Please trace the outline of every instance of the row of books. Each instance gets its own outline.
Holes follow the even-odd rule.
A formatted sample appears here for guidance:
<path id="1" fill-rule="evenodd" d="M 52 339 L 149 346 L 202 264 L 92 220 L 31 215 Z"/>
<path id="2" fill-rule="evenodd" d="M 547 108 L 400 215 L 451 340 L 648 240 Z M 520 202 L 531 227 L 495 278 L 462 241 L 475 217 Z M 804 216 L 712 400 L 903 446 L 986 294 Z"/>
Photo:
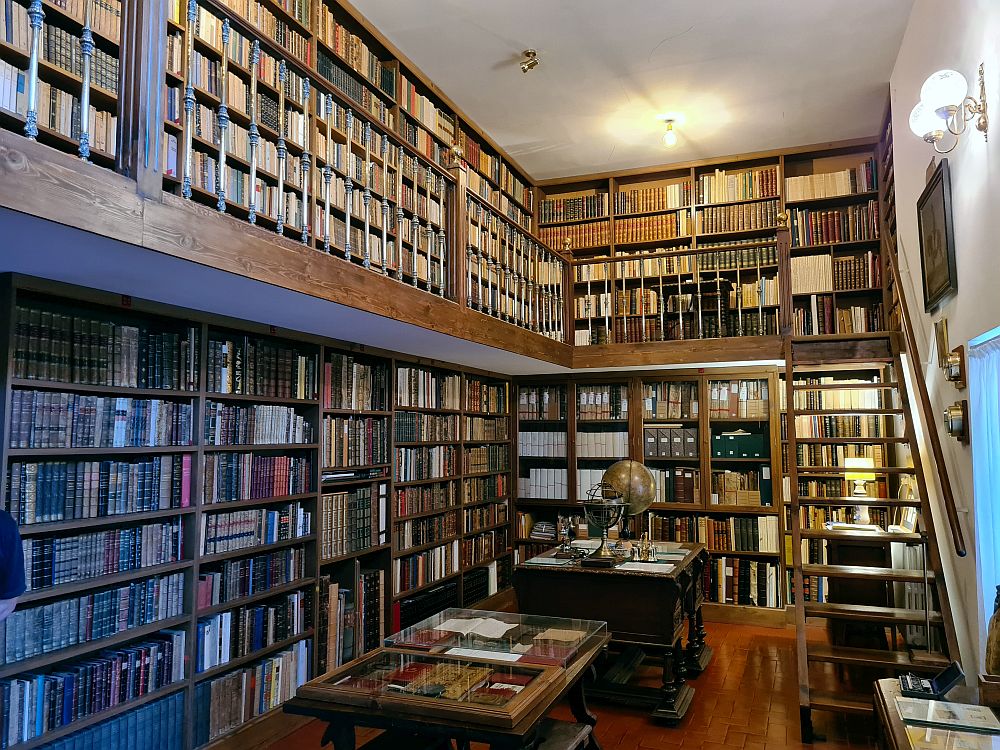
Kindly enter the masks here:
<path id="1" fill-rule="evenodd" d="M 200 547 L 206 556 L 280 542 L 309 535 L 312 530 L 312 513 L 304 509 L 301 503 L 295 502 L 272 508 L 256 509 L 210 514 L 202 517 Z"/>
<path id="2" fill-rule="evenodd" d="M 320 551 L 322 559 L 329 559 L 375 547 L 387 543 L 387 530 L 386 485 L 382 484 L 374 492 L 371 486 L 362 486 L 349 491 L 324 494 L 321 499 L 320 520 Z"/>
<path id="3" fill-rule="evenodd" d="M 361 37 L 352 33 L 337 20 L 331 8 L 322 3 L 318 3 L 315 21 L 309 20 L 308 12 L 302 22 L 307 25 L 312 22 L 315 36 L 363 77 L 381 90 L 390 95 L 395 94 L 395 71 L 378 59 Z"/>
<path id="4" fill-rule="evenodd" d="M 771 229 L 775 227 L 780 207 L 777 201 L 761 202 L 704 208 L 696 210 L 696 225 L 698 234 L 707 234 L 738 231 Z"/>
<path id="5" fill-rule="evenodd" d="M 565 457 L 567 453 L 567 436 L 565 432 L 518 431 L 518 456 L 522 458 L 527 457 L 543 457 L 548 458 Z"/>
<path id="6" fill-rule="evenodd" d="M 311 611 L 311 605 L 307 605 L 308 592 L 296 591 L 274 599 L 273 603 L 247 606 L 198 619 L 196 633 L 196 657 L 193 670 L 198 673 L 214 668 L 305 632 L 310 626 L 306 611 Z"/>
<path id="7" fill-rule="evenodd" d="M 205 453 L 203 473 L 203 502 L 207 504 L 222 503 L 308 493 L 312 490 L 313 463 L 310 455 L 298 456 L 278 456 L 249 453 L 218 453 Z"/>
<path id="8" fill-rule="evenodd" d="M 503 415 L 508 412 L 508 404 L 510 383 L 493 383 L 481 381 L 471 376 L 466 378 L 466 411 Z"/>
<path id="9" fill-rule="evenodd" d="M 353 660 L 356 650 L 356 611 L 354 593 L 356 586 L 343 585 L 324 574 L 319 581 L 318 655 L 319 671 L 325 672 Z"/>
<path id="10" fill-rule="evenodd" d="M 533 195 L 532 188 L 515 174 L 501 158 L 486 151 L 476 138 L 473 137 L 464 129 L 459 132 L 459 145 L 462 150 L 465 160 L 475 169 L 487 177 L 509 194 L 530 212 L 533 207 Z"/>
<path id="11" fill-rule="evenodd" d="M 124 397 L 107 397 L 68 393 L 16 389 L 11 391 L 11 413 L 10 448 L 45 448 L 179 446 L 191 445 L 193 404 L 153 399 L 136 399 Z"/>
<path id="12" fill-rule="evenodd" d="M 699 454 L 698 427 L 689 428 L 678 425 L 672 426 L 667 425 L 655 427 L 643 427 L 643 455 L 647 458 L 697 458 Z M 623 453 L 616 455 L 627 455 Z"/>
<path id="13" fill-rule="evenodd" d="M 833 172 L 789 177 L 785 178 L 785 201 L 789 202 L 850 195 L 877 190 L 877 167 L 875 159 L 871 157 L 863 161 L 855 168 L 849 168 Z"/>
<path id="14" fill-rule="evenodd" d="M 432 134 L 449 144 L 454 143 L 456 136 L 456 118 L 441 108 L 437 107 L 431 99 L 421 94 L 414 83 L 401 73 L 398 100 L 401 109 L 418 121 Z"/>
<path id="15" fill-rule="evenodd" d="M 622 420 L 627 418 L 628 412 L 628 388 L 624 385 L 592 386 L 580 384 L 577 389 L 577 402 L 578 412 L 577 416 L 579 421 L 602 420 Z"/>
<path id="16" fill-rule="evenodd" d="M 452 476 L 459 472 L 459 454 L 457 448 L 453 446 L 435 446 L 416 448 L 397 448 L 395 452 L 395 481 L 402 482 L 440 478 Z"/>
<path id="17" fill-rule="evenodd" d="M 793 309 L 793 334 L 798 336 L 809 335 L 822 335 L 836 333 L 836 307 L 832 296 L 813 294 L 804 299 L 795 300 L 795 305 Z"/>
<path id="18" fill-rule="evenodd" d="M 135 326 L 19 305 L 15 314 L 14 337 L 14 377 L 120 387 L 192 390 L 197 389 L 198 353 L 198 328 L 191 326 L 179 332 L 156 330 L 143 326 Z"/>
<path id="19" fill-rule="evenodd" d="M 307 65 L 312 64 L 312 56 L 308 40 L 288 23 L 278 17 L 263 4 L 255 0 L 222 0 L 225 6 L 298 60 Z M 303 24 L 310 23 L 310 16 L 306 5 L 305 15 L 297 20 Z M 219 42 L 215 44 L 215 48 L 222 48 L 220 35 Z"/>
<path id="20" fill-rule="evenodd" d="M 179 692 L 85 728 L 51 744 L 52 750 L 87 750 L 93 748 L 101 748 L 105 750 L 132 750 L 139 747 L 154 747 L 160 750 L 184 750 L 184 694 Z M 0 734 L 0 746 L 5 750 L 10 746 L 11 736 L 5 732 Z M 2 698 L 6 700 L 8 691 L 4 691 Z"/>
<path id="21" fill-rule="evenodd" d="M 363 569 L 359 570 L 358 589 L 360 595 L 357 622 L 357 643 L 359 655 L 365 654 L 383 645 L 386 633 L 385 628 L 385 619 L 382 614 L 385 610 L 385 570 L 381 569 Z"/>
<path id="22" fill-rule="evenodd" d="M 658 187 L 616 191 L 614 199 L 614 209 L 616 217 L 636 213 L 643 213 L 688 207 L 691 203 L 692 185 L 688 179 L 681 182 Z"/>
<path id="23" fill-rule="evenodd" d="M 114 529 L 73 536 L 55 537 L 31 537 L 22 539 L 26 588 L 31 591 L 177 562 L 182 559 L 184 531 L 180 518 L 168 521 Z"/>
<path id="24" fill-rule="evenodd" d="M 388 128 L 395 129 L 395 119 L 390 108 L 386 106 L 382 96 L 378 95 L 368 86 L 362 83 L 337 60 L 320 47 L 317 51 L 316 69 L 318 73 L 337 89 L 354 102 L 358 108 Z"/>
<path id="25" fill-rule="evenodd" d="M 796 444 L 796 463 L 799 468 L 814 467 L 845 467 L 847 459 L 858 458 L 870 459 L 875 467 L 882 467 L 886 465 L 883 446 L 862 444 L 854 445 L 830 445 Z"/>
<path id="26" fill-rule="evenodd" d="M 856 515 L 856 506 L 846 506 L 836 507 L 808 505 L 799 507 L 798 517 L 800 528 L 813 529 L 823 529 L 827 523 L 854 523 Z M 881 527 L 884 531 L 893 521 L 888 508 L 868 507 L 867 511 L 870 524 Z M 791 522 L 791 509 L 786 508 L 788 526 Z"/>
<path id="27" fill-rule="evenodd" d="M 567 198 L 547 198 L 540 202 L 538 212 L 538 220 L 540 224 L 601 218 L 608 216 L 608 194 L 604 192 L 597 192 L 590 195 Z M 616 204 L 619 199 L 616 195 Z"/>
<path id="28" fill-rule="evenodd" d="M 496 593 L 499 589 L 501 570 L 498 566 L 498 561 L 491 561 L 488 565 L 475 568 L 464 573 L 462 583 L 463 601 L 471 607 Z M 508 556 L 505 560 L 510 561 Z"/>
<path id="29" fill-rule="evenodd" d="M 0 664 L 12 664 L 38 656 L 110 637 L 131 629 L 182 615 L 184 608 L 184 573 L 146 579 L 115 588 L 68 598 L 39 606 L 18 609 L 0 624 Z"/>
<path id="30" fill-rule="evenodd" d="M 40 41 L 40 51 L 43 60 L 82 79 L 83 67 L 83 59 L 80 40 L 61 28 L 51 24 L 43 23 Z M 117 96 L 119 71 L 119 60 L 95 45 L 91 61 L 91 84 Z M 11 21 L 13 36 L 22 39 L 29 38 L 30 34 L 27 13 L 12 13 Z M 3 30 L 4 22 L 0 19 L 0 34 Z M 23 7 L 12 3 L 11 9 Z"/>
<path id="31" fill-rule="evenodd" d="M 394 417 L 394 433 L 396 442 L 457 442 L 459 438 L 459 415 L 445 415 L 397 411 Z"/>
<path id="32" fill-rule="evenodd" d="M 396 371 L 396 405 L 400 407 L 410 407 L 455 410 L 461 409 L 461 376 L 457 374 L 445 374 L 414 367 L 400 367 Z"/>
<path id="33" fill-rule="evenodd" d="M 218 570 L 204 570 L 200 572 L 196 586 L 196 608 L 200 610 L 258 594 L 306 577 L 306 551 L 304 547 L 293 547 L 243 558 L 223 561 L 214 565 Z"/>
<path id="34" fill-rule="evenodd" d="M 440 543 L 453 538 L 458 535 L 458 515 L 456 511 L 395 523 L 393 533 L 393 543 L 396 550 L 401 553 L 415 547 L 436 543 Z"/>
<path id="35" fill-rule="evenodd" d="M 741 308 L 764 306 L 778 306 L 780 302 L 778 277 L 774 276 L 761 276 L 754 281 L 741 283 L 738 288 L 730 292 L 729 304 L 730 308 Z"/>
<path id="36" fill-rule="evenodd" d="M 399 488 L 394 489 L 394 517 L 400 517 L 435 511 L 442 511 L 458 505 L 459 501 L 456 483 L 449 481 L 437 483 Z"/>
<path id="37" fill-rule="evenodd" d="M 467 478 L 463 479 L 463 499 L 465 504 L 496 500 L 502 498 L 509 497 L 511 480 L 508 473 L 497 473 L 486 476 Z"/>
<path id="38" fill-rule="evenodd" d="M 229 404 L 210 400 L 205 405 L 204 436 L 206 445 L 223 446 L 227 445 L 304 444 L 313 442 L 313 427 L 304 416 L 299 415 L 293 407 L 263 404 L 255 405 Z"/>
<path id="39" fill-rule="evenodd" d="M 58 672 L 39 672 L 20 678 L 0 680 L 0 690 L 4 715 L 2 724 L 9 748 L 42 737 L 48 733 L 155 692 L 184 678 L 185 630 L 169 630 L 156 637 L 130 646 L 89 656 L 84 660 L 59 665 Z"/>
<path id="40" fill-rule="evenodd" d="M 578 431 L 576 435 L 576 454 L 578 458 L 612 458 L 627 457 L 629 453 L 629 436 L 627 431 L 605 432 L 582 432 Z"/>
<path id="41" fill-rule="evenodd" d="M 392 564 L 394 594 L 398 595 L 415 588 L 423 586 L 458 572 L 459 568 L 459 544 L 457 539 L 450 543 L 415 554 L 393 559 Z"/>
<path id="42" fill-rule="evenodd" d="M 500 524 L 506 523 L 508 519 L 509 503 L 505 502 L 489 503 L 471 508 L 463 509 L 463 529 L 465 533 L 473 533 Z"/>
<path id="43" fill-rule="evenodd" d="M 558 469 L 549 468 L 529 467 L 527 476 L 523 475 L 524 468 L 518 478 L 518 497 L 532 499 L 559 500 L 564 500 L 568 498 L 568 473 L 566 468 Z"/>
<path id="44" fill-rule="evenodd" d="M 697 176 L 697 203 L 702 204 L 718 203 L 776 197 L 778 196 L 779 170 L 778 166 L 729 171 L 722 169 L 716 169 L 712 172 Z"/>
<path id="45" fill-rule="evenodd" d="M 814 415 L 794 416 L 794 428 L 796 436 L 802 438 L 863 438 L 880 437 L 888 434 L 885 424 L 885 417 L 876 415 L 846 415 L 826 416 Z"/>
<path id="46" fill-rule="evenodd" d="M 878 201 L 872 199 L 865 204 L 825 210 L 793 209 L 790 213 L 790 228 L 793 248 L 823 244 L 858 241 L 871 241 L 879 239 L 879 224 Z"/>
<path id="47" fill-rule="evenodd" d="M 767 379 L 741 379 L 728 381 L 709 381 L 710 406 L 709 418 L 734 418 L 767 419 L 768 415 L 769 387 Z"/>
<path id="48" fill-rule="evenodd" d="M 875 332 L 885 330 L 885 322 L 882 303 L 878 302 L 870 306 L 857 304 L 844 307 L 838 306 L 836 313 L 836 332 L 848 334 L 855 333 Z"/>
<path id="49" fill-rule="evenodd" d="M 651 537 L 657 540 L 704 543 L 710 551 L 752 551 L 778 554 L 780 535 L 778 516 L 740 516 L 725 518 L 685 515 L 661 515 L 653 512 L 650 517 Z"/>
<path id="50" fill-rule="evenodd" d="M 461 540 L 461 564 L 464 569 L 493 559 L 507 552 L 510 546 L 509 532 L 507 528 L 498 528 L 470 537 L 466 537 Z"/>
<path id="51" fill-rule="evenodd" d="M 323 452 L 321 458 L 324 467 L 335 467 L 339 468 L 389 463 L 388 441 L 389 437 L 389 424 L 387 418 L 359 417 L 342 417 L 326 416 L 323 422 Z"/>
<path id="52" fill-rule="evenodd" d="M 519 387 L 518 420 L 565 420 L 567 413 L 567 395 L 566 386 L 523 386 Z"/>
<path id="53" fill-rule="evenodd" d="M 323 406 L 327 409 L 342 409 L 383 411 L 389 409 L 388 389 L 390 384 L 388 367 L 384 365 L 366 363 L 346 354 L 332 353 L 324 366 L 324 375 Z"/>
<path id="54" fill-rule="evenodd" d="M 759 469 L 751 469 L 743 471 L 713 471 L 711 478 L 711 501 L 712 505 L 761 506 L 769 507 L 773 505 L 772 484 L 769 466 L 764 465 Z"/>
<path id="55" fill-rule="evenodd" d="M 679 211 L 663 214 L 633 218 L 623 218 L 615 220 L 614 239 L 616 244 L 665 240 L 688 236 L 692 233 L 690 213 L 686 211 Z"/>
<path id="56" fill-rule="evenodd" d="M 791 258 L 791 278 L 793 295 L 830 292 L 834 289 L 834 266 L 832 257 L 827 254 L 817 255 L 795 256 Z"/>
<path id="57" fill-rule="evenodd" d="M 495 445 L 484 445 L 465 449 L 465 473 L 477 473 L 506 471 L 510 466 L 510 449 L 508 445 L 499 444 Z"/>
<path id="58" fill-rule="evenodd" d="M 600 293 L 596 294 L 576 294 L 574 301 L 574 315 L 577 321 L 598 318 L 602 319 L 612 315 L 613 303 L 612 293 Z"/>
<path id="59" fill-rule="evenodd" d="M 112 516 L 189 507 L 192 457 L 190 453 L 125 460 L 10 462 L 7 480 L 8 510 L 19 525 L 25 525 Z"/>
<path id="60" fill-rule="evenodd" d="M 552 227 L 540 227 L 538 234 L 540 241 L 548 247 L 562 247 L 565 239 L 569 239 L 573 250 L 587 248 L 609 246 L 611 239 L 611 231 L 610 222 L 606 220 L 576 225 Z"/>
<path id="61" fill-rule="evenodd" d="M 778 563 L 750 560 L 739 557 L 718 557 L 710 560 L 705 567 L 703 590 L 707 601 L 736 605 L 764 607 L 777 607 L 781 606 L 778 590 L 779 570 Z"/>
<path id="62" fill-rule="evenodd" d="M 650 467 L 654 479 L 656 490 L 656 501 L 664 503 L 699 503 L 701 495 L 700 483 L 701 473 L 698 468 L 682 467 L 681 466 L 668 468 Z"/>
<path id="63" fill-rule="evenodd" d="M 309 680 L 312 655 L 312 640 L 308 638 L 297 642 L 285 650 L 271 656 L 254 665 L 228 673 L 222 677 L 197 683 L 195 691 L 195 707 L 194 746 L 200 746 L 277 707 L 293 696 L 299 687 Z"/>
<path id="64" fill-rule="evenodd" d="M 208 391 L 219 393 L 302 399 L 314 399 L 316 392 L 316 356 L 304 354 L 297 349 L 248 336 L 223 340 L 210 338 L 208 346 Z"/>
<path id="65" fill-rule="evenodd" d="M 509 439 L 509 423 L 506 416 L 496 418 L 488 417 L 466 416 L 464 436 L 466 441 L 501 441 Z"/>
<path id="66" fill-rule="evenodd" d="M 697 382 L 663 382 L 653 383 L 643 382 L 642 387 L 643 409 L 643 419 L 697 419 L 699 415 L 699 387 Z"/>
<path id="67" fill-rule="evenodd" d="M 468 191 L 497 210 L 503 218 L 498 218 L 499 223 L 505 224 L 507 219 L 516 227 L 530 230 L 532 219 L 531 213 L 525 211 L 505 194 L 490 183 L 487 178 L 474 171 L 467 171 Z M 481 213 L 486 214 L 478 202 L 469 197 L 467 204 L 470 219 L 474 214 L 478 222 Z M 476 227 L 472 223 L 469 228 Z M 479 243 L 473 242 L 477 247 Z"/>
<path id="68" fill-rule="evenodd" d="M 822 565 L 828 564 L 828 550 L 827 539 L 802 539 L 801 544 L 801 557 L 803 564 Z M 802 600 L 806 602 L 827 602 L 828 578 L 819 576 L 803 576 L 803 593 Z M 791 569 L 792 551 L 792 540 L 790 534 L 786 539 L 786 562 L 788 578 L 788 594 L 790 603 L 797 603 L 798 595 L 794 582 L 794 573 Z"/>

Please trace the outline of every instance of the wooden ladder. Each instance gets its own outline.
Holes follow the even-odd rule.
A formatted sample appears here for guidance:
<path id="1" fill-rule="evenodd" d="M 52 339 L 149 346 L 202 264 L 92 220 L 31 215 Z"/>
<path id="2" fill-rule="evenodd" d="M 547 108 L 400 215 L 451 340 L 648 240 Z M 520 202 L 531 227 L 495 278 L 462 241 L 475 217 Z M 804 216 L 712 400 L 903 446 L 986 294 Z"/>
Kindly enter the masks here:
<path id="1" fill-rule="evenodd" d="M 802 740 L 813 741 L 812 710 L 872 714 L 872 681 L 878 677 L 910 671 L 934 674 L 959 654 L 947 591 L 943 583 L 938 542 L 928 504 L 927 484 L 915 441 L 913 418 L 899 354 L 898 332 L 821 339 L 787 338 L 786 353 L 787 503 L 789 507 Z M 846 468 L 798 466 L 798 446 L 842 446 L 881 444 L 885 466 L 872 470 L 888 487 L 887 498 L 857 498 L 847 490 Z M 883 533 L 803 527 L 801 514 L 810 508 L 856 507 L 886 508 L 891 515 L 913 506 L 920 511 L 914 532 Z M 870 416 L 878 416 L 883 429 L 878 437 L 804 437 L 796 434 L 796 416 Z M 857 387 L 882 394 L 878 409 L 796 408 L 796 396 L 805 393 L 833 393 Z M 803 377 L 837 374 L 854 378 L 858 370 L 877 375 L 877 384 L 804 385 Z M 799 477 L 841 479 L 844 490 L 837 496 L 799 491 Z M 895 606 L 897 584 L 920 588 L 928 609 Z M 917 549 L 908 567 L 895 567 L 892 561 L 891 541 Z M 827 584 L 830 601 L 804 601 L 805 580 Z M 918 497 L 897 498 L 901 476 L 914 478 Z M 830 561 L 803 560 L 803 540 L 815 553 L 822 549 Z M 816 628 L 806 629 L 810 622 L 826 621 L 829 639 L 816 641 Z M 846 637 L 853 627 L 870 640 L 861 647 Z M 850 550 L 869 559 L 851 564 Z M 922 633 L 924 644 L 915 643 Z"/>

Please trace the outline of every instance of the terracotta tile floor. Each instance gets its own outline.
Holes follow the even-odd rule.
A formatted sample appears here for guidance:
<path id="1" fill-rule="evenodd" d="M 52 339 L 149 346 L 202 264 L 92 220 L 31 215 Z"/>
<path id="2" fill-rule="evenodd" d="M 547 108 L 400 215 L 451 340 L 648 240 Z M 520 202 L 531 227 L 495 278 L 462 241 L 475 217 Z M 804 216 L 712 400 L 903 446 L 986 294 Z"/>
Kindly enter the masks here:
<path id="1" fill-rule="evenodd" d="M 837 748 L 874 748 L 874 719 L 817 712 L 813 714 L 816 734 L 825 738 L 810 745 L 800 743 L 794 630 L 708 623 L 706 627 L 715 655 L 707 670 L 691 684 L 697 689 L 692 706 L 684 720 L 675 728 L 651 721 L 643 711 L 605 704 L 592 704 L 591 708 L 598 717 L 596 733 L 604 750 L 795 750 Z M 272 746 L 270 750 L 305 750 L 318 747 L 323 727 L 314 722 Z M 552 714 L 557 717 L 571 719 L 567 706 L 560 706 Z M 658 669 L 652 668 L 644 676 L 657 685 L 659 680 Z M 359 745 L 369 736 L 359 734 Z M 816 637 L 822 637 L 822 631 L 817 629 Z"/>

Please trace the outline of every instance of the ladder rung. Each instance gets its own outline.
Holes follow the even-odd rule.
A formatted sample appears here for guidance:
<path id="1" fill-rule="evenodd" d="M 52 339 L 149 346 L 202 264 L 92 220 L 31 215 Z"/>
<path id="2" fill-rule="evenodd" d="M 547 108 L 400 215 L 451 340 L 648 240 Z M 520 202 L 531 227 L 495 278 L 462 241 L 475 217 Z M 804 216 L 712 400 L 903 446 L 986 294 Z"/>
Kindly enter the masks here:
<path id="1" fill-rule="evenodd" d="M 796 437 L 795 442 L 801 444 L 831 444 L 835 445 L 846 444 L 874 444 L 905 443 L 909 441 L 904 437 L 869 437 L 847 438 L 842 437 L 832 438 L 802 438 Z"/>
<path id="2" fill-rule="evenodd" d="M 803 575 L 843 579 L 882 580 L 886 581 L 922 583 L 924 579 L 922 571 L 909 569 L 848 565 L 803 564 L 802 569 Z M 932 583 L 935 578 L 933 571 L 927 571 L 927 580 Z"/>
<path id="3" fill-rule="evenodd" d="M 860 694 L 854 694 L 842 692 L 830 692 L 809 690 L 809 707 L 816 710 L 824 710 L 845 713 L 869 715 L 873 714 L 873 697 Z"/>
<path id="4" fill-rule="evenodd" d="M 801 537 L 807 539 L 811 538 L 844 541 L 869 542 L 875 543 L 898 542 L 921 542 L 921 534 L 913 533 L 896 533 L 882 532 L 834 530 L 830 529 L 803 529 L 800 533 Z"/>
<path id="5" fill-rule="evenodd" d="M 866 667 L 870 666 L 887 668 L 902 671 L 917 671 L 935 674 L 942 666 L 934 663 L 913 662 L 909 652 L 835 646 L 811 643 L 807 645 L 807 653 L 809 661 Z"/>
<path id="6" fill-rule="evenodd" d="M 921 507 L 921 501 L 917 499 L 873 498 L 869 497 L 839 496 L 816 497 L 810 496 L 796 496 L 795 503 L 802 505 L 876 505 Z"/>
<path id="7" fill-rule="evenodd" d="M 804 603 L 804 609 L 807 617 L 819 617 L 823 618 L 883 623 L 887 625 L 921 625 L 925 623 L 926 613 L 922 610 L 916 610 L 868 605 L 833 603 Z M 942 624 L 942 617 L 939 612 L 931 611 L 929 615 L 931 624 Z"/>
<path id="8" fill-rule="evenodd" d="M 808 391 L 821 390 L 844 390 L 867 389 L 874 389 L 893 390 L 898 388 L 898 383 L 894 382 L 860 383 L 843 383 L 821 384 L 801 384 L 792 382 L 794 390 Z"/>

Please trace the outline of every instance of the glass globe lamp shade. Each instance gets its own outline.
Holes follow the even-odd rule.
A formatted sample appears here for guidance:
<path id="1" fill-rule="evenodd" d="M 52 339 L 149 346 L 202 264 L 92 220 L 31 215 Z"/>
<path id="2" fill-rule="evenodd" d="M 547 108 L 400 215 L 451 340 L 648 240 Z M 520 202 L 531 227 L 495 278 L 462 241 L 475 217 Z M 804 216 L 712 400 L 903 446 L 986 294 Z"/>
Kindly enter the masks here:
<path id="1" fill-rule="evenodd" d="M 917 136 L 930 143 L 943 139 L 943 120 L 936 115 L 924 102 L 918 102 L 912 110 L 909 117 L 909 125 L 912 132 Z"/>
<path id="2" fill-rule="evenodd" d="M 671 148 L 677 145 L 677 136 L 672 123 L 667 123 L 667 129 L 663 136 L 663 143 L 666 148 Z"/>
<path id="3" fill-rule="evenodd" d="M 960 107 L 968 92 L 968 83 L 965 77 L 958 71 L 945 69 L 936 72 L 929 76 L 921 87 L 920 100 L 928 109 L 942 119 L 946 119 L 954 114 L 956 110 Z"/>

